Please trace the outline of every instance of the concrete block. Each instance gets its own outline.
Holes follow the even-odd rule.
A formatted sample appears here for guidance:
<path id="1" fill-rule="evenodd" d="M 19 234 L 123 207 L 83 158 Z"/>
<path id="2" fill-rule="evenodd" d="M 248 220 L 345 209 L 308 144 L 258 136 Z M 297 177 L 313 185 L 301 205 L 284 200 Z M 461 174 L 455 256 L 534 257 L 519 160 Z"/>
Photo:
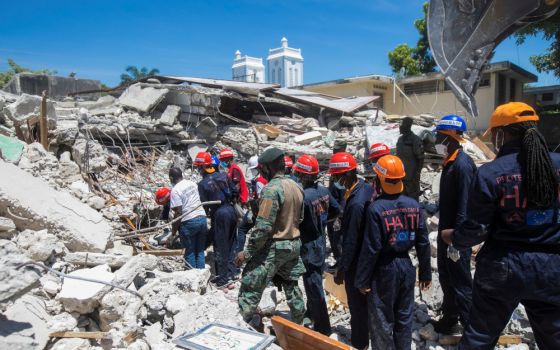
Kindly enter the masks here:
<path id="1" fill-rule="evenodd" d="M 205 117 L 207 118 L 202 119 L 196 129 L 196 133 L 197 137 L 204 139 L 216 140 L 217 136 L 217 124 L 212 118 L 208 117 Z"/>
<path id="2" fill-rule="evenodd" d="M 312 142 L 317 140 L 321 140 L 323 135 L 318 131 L 313 131 L 302 134 L 303 135 L 298 135 L 294 137 L 294 142 L 301 145 L 308 144 Z"/>
<path id="3" fill-rule="evenodd" d="M 139 84 L 135 84 L 128 87 L 119 98 L 119 103 L 123 106 L 137 111 L 141 113 L 147 113 L 150 111 L 161 102 L 169 91 L 168 89 L 158 89 L 151 87 L 143 87 Z"/>
<path id="4" fill-rule="evenodd" d="M 68 193 L 55 190 L 42 180 L 13 165 L 0 160 L 0 214 L 4 212 L 7 207 L 15 214 L 27 220 L 14 219 L 16 226 L 36 230 L 48 228 L 49 232 L 61 239 L 70 251 L 82 251 L 101 252 L 105 250 L 109 236 L 113 230 L 110 225 L 99 212 L 91 208 Z"/>
<path id="5" fill-rule="evenodd" d="M 16 240 L 17 246 L 24 251 L 25 255 L 29 257 L 32 260 L 44 262 L 52 256 L 58 256 L 63 255 L 66 251 L 64 244 L 59 239 L 53 235 L 48 233 L 47 230 L 36 231 L 30 230 L 25 230 L 17 235 Z"/>
<path id="6" fill-rule="evenodd" d="M 131 259 L 131 256 L 124 255 L 108 254 L 99 253 L 81 252 L 74 252 L 72 253 L 67 253 L 64 257 L 64 261 L 69 263 L 83 266 L 84 264 L 89 267 L 93 266 L 104 265 L 104 264 L 108 265 L 112 268 L 122 267 L 127 261 Z"/>
<path id="7" fill-rule="evenodd" d="M 49 332 L 47 324 L 51 317 L 46 310 L 44 301 L 34 296 L 26 295 L 18 300 L 4 312 L 3 317 L 0 317 L 0 349 L 10 349 L 41 350 L 45 348 L 49 339 L 48 334 Z"/>
<path id="8" fill-rule="evenodd" d="M 16 229 L 16 227 L 13 221 L 13 220 L 10 219 L 5 217 L 0 217 L 0 232 L 2 232 L 11 231 Z"/>
<path id="9" fill-rule="evenodd" d="M 65 278 L 60 292 L 57 296 L 57 300 L 62 303 L 66 311 L 71 312 L 76 312 L 84 314 L 92 312 L 99 304 L 102 298 L 108 291 L 109 287 L 102 284 L 73 279 L 69 278 Z M 89 278 L 99 280 L 106 282 L 113 282 L 115 275 L 111 272 L 108 265 L 102 265 L 87 269 L 80 269 L 72 272 L 68 275 L 73 276 Z"/>
<path id="10" fill-rule="evenodd" d="M 28 267 L 16 269 L 19 264 L 29 261 L 29 258 L 24 255 L 13 242 L 1 239 L 0 244 L 0 304 L 5 301 L 16 299 L 36 286 L 41 276 L 40 270 L 35 267 Z"/>
<path id="11" fill-rule="evenodd" d="M 165 109 L 159 120 L 160 123 L 166 125 L 172 126 L 177 121 L 177 117 L 181 114 L 181 107 L 172 105 L 168 105 Z"/>
<path id="12" fill-rule="evenodd" d="M 22 94 L 16 101 L 8 105 L 4 109 L 4 113 L 13 121 L 24 121 L 31 117 L 40 115 L 42 97 L 34 95 Z M 47 103 L 47 117 L 49 129 L 53 129 L 56 128 L 57 117 L 55 107 L 53 102 L 49 100 Z"/>

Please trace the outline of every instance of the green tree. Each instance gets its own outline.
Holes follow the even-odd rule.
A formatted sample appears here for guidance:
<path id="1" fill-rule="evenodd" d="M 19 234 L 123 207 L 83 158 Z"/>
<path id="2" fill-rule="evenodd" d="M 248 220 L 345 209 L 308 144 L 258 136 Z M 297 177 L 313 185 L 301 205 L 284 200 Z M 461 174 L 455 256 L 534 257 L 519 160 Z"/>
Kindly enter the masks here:
<path id="1" fill-rule="evenodd" d="M 5 86 L 14 75 L 20 73 L 25 73 L 42 74 L 53 75 L 58 74 L 56 70 L 43 69 L 41 70 L 32 70 L 28 68 L 23 67 L 19 65 L 12 59 L 8 57 L 7 62 L 9 66 L 9 70 L 0 73 L 0 87 Z"/>
<path id="2" fill-rule="evenodd" d="M 523 44 L 528 37 L 534 37 L 542 33 L 544 39 L 550 41 L 550 45 L 543 54 L 531 56 L 530 60 L 539 73 L 548 72 L 553 73 L 556 77 L 560 78 L 560 11 L 557 11 L 553 16 L 543 21 L 531 24 L 515 34 L 517 44 L 519 45 Z"/>
<path id="3" fill-rule="evenodd" d="M 127 73 L 121 74 L 121 85 L 130 83 L 130 82 L 150 76 L 159 74 L 159 70 L 154 68 L 150 70 L 144 66 L 140 69 L 135 66 L 129 66 L 125 69 Z"/>
<path id="4" fill-rule="evenodd" d="M 411 47 L 406 44 L 400 44 L 392 51 L 388 52 L 389 63 L 394 73 L 400 76 L 402 69 L 405 76 L 415 75 L 423 73 L 427 73 L 435 71 L 436 65 L 430 50 L 427 31 L 427 22 L 428 2 L 423 3 L 423 9 L 424 17 L 420 19 L 415 20 L 414 25 L 420 36 L 415 47 Z"/>

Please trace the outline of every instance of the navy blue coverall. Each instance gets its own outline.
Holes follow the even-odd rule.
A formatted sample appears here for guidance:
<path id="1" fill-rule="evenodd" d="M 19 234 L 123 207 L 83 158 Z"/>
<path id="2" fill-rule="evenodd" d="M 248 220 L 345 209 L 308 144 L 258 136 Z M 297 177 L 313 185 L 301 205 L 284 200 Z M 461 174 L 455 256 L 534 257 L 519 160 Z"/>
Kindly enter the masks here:
<path id="1" fill-rule="evenodd" d="M 369 343 L 368 324 L 367 299 L 354 285 L 357 264 L 363 240 L 364 218 L 365 211 L 370 203 L 374 194 L 373 188 L 360 179 L 346 200 L 341 226 L 342 240 L 342 254 L 338 266 L 338 270 L 344 273 L 345 290 L 346 290 L 350 313 L 351 339 L 352 346 L 359 349 L 366 347 Z"/>
<path id="2" fill-rule="evenodd" d="M 327 231 L 328 237 L 332 253 L 337 263 L 340 258 L 341 250 L 341 230 L 335 230 L 334 221 L 327 223 Z M 338 203 L 341 208 L 344 208 L 345 204 L 344 193 L 345 195 L 345 189 L 341 189 L 337 188 L 331 179 L 328 189 L 332 196 Z"/>
<path id="3" fill-rule="evenodd" d="M 325 187 L 316 184 L 304 189 L 304 218 L 300 226 L 300 237 L 302 242 L 301 253 L 302 258 L 306 271 L 303 277 L 304 286 L 307 298 L 307 316 L 314 322 L 314 330 L 328 336 L 331 334 L 331 328 L 323 285 L 323 275 L 325 264 L 326 250 L 325 227 L 328 218 L 336 216 L 341 212 L 341 208 L 336 201 Z"/>
<path id="4" fill-rule="evenodd" d="M 414 288 L 416 280 L 416 271 L 407 252 L 415 246 L 419 264 L 419 281 L 431 281 L 430 248 L 428 234 L 420 206 L 416 200 L 400 194 L 392 195 L 383 194 L 367 207 L 365 216 L 364 239 L 360 254 L 355 281 L 356 288 L 372 288 L 367 295 L 372 349 L 411 349 L 414 299 Z"/>
<path id="5" fill-rule="evenodd" d="M 558 202 L 550 208 L 527 208 L 526 196 L 518 157 L 519 149 L 510 145 L 504 145 L 495 160 L 480 167 L 473 182 L 469 195 L 467 214 L 468 219 L 454 232 L 453 245 L 459 248 L 468 248 L 485 241 L 485 244 L 477 256 L 477 263 L 473 286 L 473 301 L 469 322 L 459 345 L 459 349 L 493 349 L 501 332 L 507 324 L 513 312 L 519 303 L 523 304 L 529 318 L 537 344 L 540 349 L 560 349 L 560 206 Z M 560 154 L 550 153 L 554 168 L 560 175 Z"/>
<path id="6" fill-rule="evenodd" d="M 235 256 L 236 240 L 236 231 L 237 220 L 234 208 L 231 203 L 232 198 L 231 185 L 226 174 L 215 172 L 211 174 L 204 174 L 203 178 L 198 184 L 199 195 L 202 202 L 209 201 L 219 200 L 223 203 L 205 207 L 207 213 L 211 220 L 211 224 L 212 228 L 211 233 L 213 237 L 216 279 L 215 280 L 217 284 L 223 284 L 234 277 L 236 269 L 233 260 Z"/>
<path id="7" fill-rule="evenodd" d="M 443 293 L 443 301 L 441 309 L 444 321 L 454 325 L 459 319 L 464 327 L 468 322 L 468 317 L 472 301 L 472 286 L 471 261 L 472 249 L 468 248 L 460 251 L 461 257 L 456 263 L 447 257 L 448 246 L 441 238 L 441 231 L 445 229 L 456 229 L 466 218 L 468 195 L 471 184 L 476 172 L 476 167 L 472 159 L 460 147 L 455 157 L 451 157 L 444 166 L 441 176 L 439 206 L 440 210 L 437 245 L 437 260 L 439 279 Z"/>

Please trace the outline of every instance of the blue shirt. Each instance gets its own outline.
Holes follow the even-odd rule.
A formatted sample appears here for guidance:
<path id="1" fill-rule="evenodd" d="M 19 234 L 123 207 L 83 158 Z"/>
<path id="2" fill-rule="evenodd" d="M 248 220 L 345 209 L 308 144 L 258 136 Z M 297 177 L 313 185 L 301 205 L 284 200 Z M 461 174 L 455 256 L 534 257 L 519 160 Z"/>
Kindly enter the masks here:
<path id="1" fill-rule="evenodd" d="M 231 184 L 226 174 L 215 172 L 211 174 L 204 174 L 203 179 L 198 184 L 198 189 L 201 201 L 203 202 L 208 201 L 214 201 L 218 200 L 222 202 L 222 204 L 218 204 L 205 207 L 207 214 L 213 217 L 213 214 L 218 207 L 223 204 L 228 204 L 231 202 L 232 198 Z"/>
<path id="2" fill-rule="evenodd" d="M 325 228 L 328 218 L 336 216 L 340 213 L 341 209 L 339 205 L 330 193 L 327 188 L 319 185 L 315 185 L 304 189 L 304 219 L 300 225 L 301 239 L 303 243 L 305 243 L 316 239 L 325 234 Z"/>

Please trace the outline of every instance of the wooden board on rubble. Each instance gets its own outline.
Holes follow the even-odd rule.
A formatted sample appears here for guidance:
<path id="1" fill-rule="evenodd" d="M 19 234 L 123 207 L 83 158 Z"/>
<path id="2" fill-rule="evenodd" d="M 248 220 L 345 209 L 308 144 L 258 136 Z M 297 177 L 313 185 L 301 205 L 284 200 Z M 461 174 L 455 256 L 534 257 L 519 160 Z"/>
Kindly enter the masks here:
<path id="1" fill-rule="evenodd" d="M 49 337 L 58 338 L 71 338 L 92 339 L 110 339 L 109 333 L 105 332 L 78 332 L 66 331 L 64 332 L 53 332 L 49 334 Z"/>
<path id="2" fill-rule="evenodd" d="M 477 137 L 475 137 L 472 141 L 484 154 L 489 160 L 492 160 L 496 158 L 496 154 L 480 139 Z"/>
<path id="3" fill-rule="evenodd" d="M 348 345 L 330 338 L 324 335 L 292 322 L 278 316 L 273 316 L 271 320 L 276 336 L 281 347 L 285 350 L 349 350 L 352 348 Z"/>
<path id="4" fill-rule="evenodd" d="M 502 335 L 498 341 L 498 345 L 511 345 L 520 344 L 522 341 L 522 337 L 518 335 Z M 456 345 L 460 342 L 461 336 L 457 335 L 441 335 L 439 339 L 439 345 Z"/>
<path id="5" fill-rule="evenodd" d="M 348 308 L 348 303 L 347 296 L 344 283 L 338 286 L 334 281 L 334 275 L 330 273 L 325 272 L 323 276 L 324 280 L 324 285 L 325 291 L 337 298 L 344 306 Z"/>

